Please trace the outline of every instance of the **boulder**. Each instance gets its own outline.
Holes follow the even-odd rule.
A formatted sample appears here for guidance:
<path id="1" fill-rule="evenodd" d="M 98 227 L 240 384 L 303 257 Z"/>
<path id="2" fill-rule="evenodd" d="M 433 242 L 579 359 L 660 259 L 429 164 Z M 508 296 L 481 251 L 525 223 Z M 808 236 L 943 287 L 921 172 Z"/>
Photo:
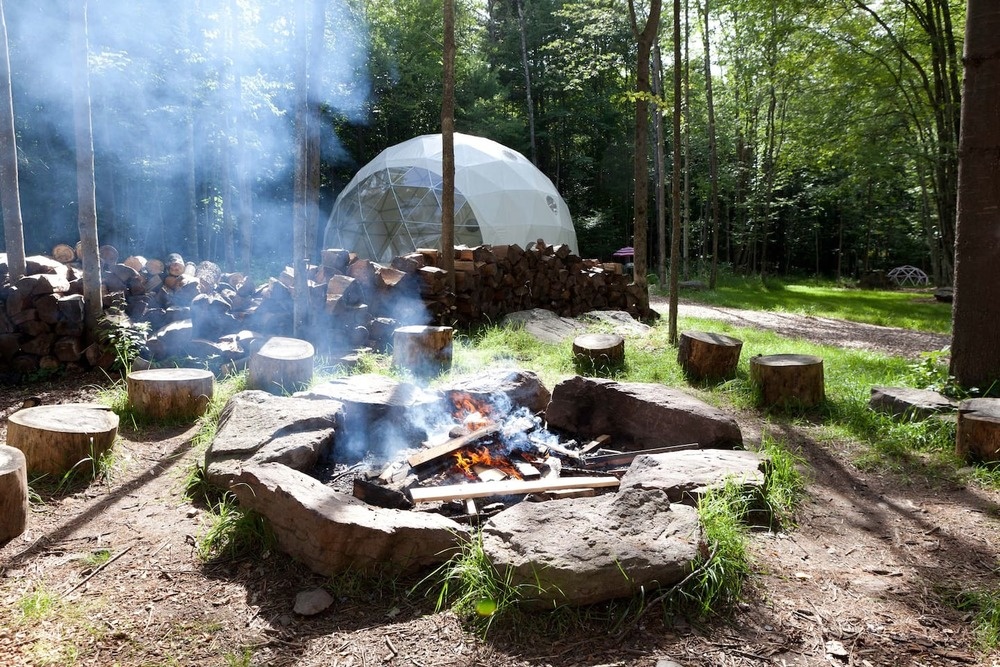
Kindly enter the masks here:
<path id="1" fill-rule="evenodd" d="M 650 332 L 652 327 L 635 319 L 627 311 L 612 311 L 598 310 L 585 313 L 579 317 L 583 322 L 592 322 L 610 326 L 613 332 L 623 336 L 636 335 L 644 335 Z"/>
<path id="2" fill-rule="evenodd" d="M 294 394 L 295 398 L 310 399 L 336 400 L 344 405 L 344 425 L 337 443 L 336 458 L 341 461 L 358 461 L 370 453 L 383 458 L 388 458 L 425 440 L 440 420 L 447 416 L 439 394 L 430 392 L 410 383 L 400 382 L 390 377 L 374 374 L 363 374 L 335 379 Z"/>
<path id="3" fill-rule="evenodd" d="M 642 454 L 636 457 L 622 478 L 620 489 L 637 488 L 662 490 L 671 501 L 696 506 L 699 499 L 709 490 L 722 487 L 730 480 L 740 484 L 752 500 L 748 522 L 756 524 L 768 524 L 771 519 L 770 510 L 763 501 L 768 469 L 768 458 L 752 451 L 707 449 L 709 450 L 690 450 L 660 454 Z"/>
<path id="4" fill-rule="evenodd" d="M 242 469 L 238 481 L 231 489 L 243 507 L 253 509 L 267 518 L 281 549 L 316 572 L 328 576 L 348 569 L 367 570 L 382 567 L 401 572 L 407 572 L 446 561 L 454 552 L 459 539 L 466 531 L 464 527 L 438 514 L 378 508 L 366 504 L 350 496 L 336 492 L 310 476 L 278 463 L 248 463 Z"/>
<path id="5" fill-rule="evenodd" d="M 549 427 L 572 433 L 577 437 L 593 438 L 603 434 L 610 435 L 615 448 L 637 450 L 680 444 L 696 443 L 702 448 L 734 448 L 742 445 L 742 434 L 735 420 L 721 411 L 681 391 L 650 383 L 621 383 L 612 380 L 577 376 L 559 383 L 552 392 L 552 399 L 544 414 Z"/>
<path id="6" fill-rule="evenodd" d="M 501 321 L 502 325 L 506 326 L 523 328 L 533 336 L 543 342 L 557 344 L 574 337 L 586 331 L 587 326 L 571 318 L 562 317 L 551 311 L 539 308 L 506 314 Z"/>
<path id="7" fill-rule="evenodd" d="M 636 594 L 639 590 L 672 585 L 690 572 L 702 539 L 702 529 L 695 509 L 686 505 L 671 504 L 663 490 L 634 487 L 612 495 L 549 501 L 543 504 L 521 503 L 491 518 L 482 529 L 483 551 L 496 570 L 503 575 L 510 572 L 512 585 L 520 587 L 527 600 L 539 606 L 583 605 Z"/>
<path id="8" fill-rule="evenodd" d="M 493 370 L 473 377 L 461 378 L 440 388 L 448 405 L 454 405 L 458 401 L 470 397 L 476 404 L 488 404 L 502 415 L 508 414 L 515 409 L 523 407 L 534 413 L 544 411 L 550 400 L 551 394 L 536 374 L 530 371 L 514 370 Z"/>
<path id="9" fill-rule="evenodd" d="M 937 414 L 955 412 L 959 406 L 957 402 L 935 391 L 900 387 L 878 387 L 872 387 L 869 405 L 872 410 L 897 417 L 920 420 L 925 419 Z"/>
<path id="10" fill-rule="evenodd" d="M 299 470 L 309 470 L 322 458 L 327 457 L 333 446 L 338 421 L 343 421 L 343 405 L 334 400 L 315 400 L 276 396 L 263 391 L 252 390 L 237 393 L 229 399 L 220 416 L 216 434 L 205 455 L 205 466 L 209 482 L 226 489 L 237 482 L 244 462 L 278 462 Z"/>

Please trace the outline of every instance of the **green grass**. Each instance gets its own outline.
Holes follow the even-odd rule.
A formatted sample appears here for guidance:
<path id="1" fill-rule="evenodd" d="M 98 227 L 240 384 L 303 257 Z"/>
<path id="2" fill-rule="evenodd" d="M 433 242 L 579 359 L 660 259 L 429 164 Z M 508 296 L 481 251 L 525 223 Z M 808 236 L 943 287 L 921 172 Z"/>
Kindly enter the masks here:
<path id="1" fill-rule="evenodd" d="M 769 278 L 766 283 L 757 278 L 747 278 L 725 275 L 720 277 L 716 290 L 683 291 L 682 295 L 685 299 L 710 305 L 755 310 L 786 312 L 947 334 L 951 331 L 951 304 L 934 302 L 931 290 L 864 290 L 840 286 L 834 283 L 811 281 L 788 283 L 776 278 Z"/>
<path id="2" fill-rule="evenodd" d="M 975 636 L 977 648 L 985 652 L 990 652 L 1000 646 L 1000 589 L 993 589 L 965 591 L 958 594 L 955 599 L 955 606 L 958 610 L 972 613 L 972 626 Z"/>
<path id="3" fill-rule="evenodd" d="M 254 511 L 240 507 L 235 497 L 227 493 L 211 506 L 207 515 L 208 523 L 204 531 L 197 540 L 196 549 L 198 556 L 205 562 L 228 560 L 236 560 L 250 556 L 261 556 L 271 551 L 276 543 L 276 539 L 266 519 Z"/>

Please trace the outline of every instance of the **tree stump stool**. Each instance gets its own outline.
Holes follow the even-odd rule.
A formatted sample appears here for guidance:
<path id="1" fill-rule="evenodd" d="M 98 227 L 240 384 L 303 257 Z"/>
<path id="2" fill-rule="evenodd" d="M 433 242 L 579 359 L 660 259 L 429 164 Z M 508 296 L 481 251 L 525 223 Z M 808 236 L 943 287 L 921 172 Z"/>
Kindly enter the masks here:
<path id="1" fill-rule="evenodd" d="M 418 377 L 432 377 L 450 369 L 453 355 L 453 327 L 410 325 L 396 328 L 393 333 L 393 363 L 396 367 L 408 370 Z"/>
<path id="2" fill-rule="evenodd" d="M 1000 460 L 1000 399 L 988 398 L 977 398 L 962 401 L 959 405 L 956 438 L 956 454 L 964 459 L 984 462 Z"/>
<path id="3" fill-rule="evenodd" d="M 625 349 L 623 337 L 617 334 L 584 334 L 574 338 L 572 346 L 575 364 L 586 369 L 606 369 L 619 367 L 624 363 Z"/>
<path id="4" fill-rule="evenodd" d="M 678 353 L 678 362 L 688 377 L 695 380 L 707 380 L 729 379 L 735 376 L 743 342 L 738 339 L 721 334 L 701 331 L 688 331 L 680 333 Z"/>
<path id="5" fill-rule="evenodd" d="M 191 421 L 204 414 L 214 394 L 214 374 L 207 370 L 180 368 L 164 368 L 160 369 L 138 370 L 128 374 L 126 380 L 129 402 L 138 413 L 147 418 L 162 420 Z"/>
<path id="6" fill-rule="evenodd" d="M 27 471 L 33 474 L 47 474 L 61 476 L 83 461 L 95 461 L 112 447 L 117 434 L 119 418 L 110 408 L 97 404 L 66 404 L 62 405 L 45 405 L 23 409 L 11 414 L 8 421 L 7 444 L 21 450 L 26 460 Z"/>
<path id="7" fill-rule="evenodd" d="M 249 365 L 248 388 L 263 390 L 273 394 L 291 393 L 307 388 L 312 380 L 314 364 L 314 348 L 308 341 L 286 337 L 272 337 L 252 356 Z"/>
<path id="8" fill-rule="evenodd" d="M 810 355 L 788 354 L 760 355 L 750 358 L 750 382 L 760 391 L 759 404 L 763 407 L 793 408 L 798 407 L 812 407 L 821 403 L 825 396 L 824 388 L 823 361 L 821 357 Z"/>
<path id="9" fill-rule="evenodd" d="M 0 444 L 0 547 L 24 532 L 26 527 L 29 508 L 26 459 L 21 450 Z"/>

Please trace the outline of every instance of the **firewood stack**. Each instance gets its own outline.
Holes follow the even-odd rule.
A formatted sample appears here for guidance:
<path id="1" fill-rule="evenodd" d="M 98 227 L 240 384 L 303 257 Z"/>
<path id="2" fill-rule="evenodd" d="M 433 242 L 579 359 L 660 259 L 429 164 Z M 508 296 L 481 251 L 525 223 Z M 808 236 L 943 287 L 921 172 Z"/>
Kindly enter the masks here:
<path id="1" fill-rule="evenodd" d="M 0 264 L 0 275 L 3 279 L 0 289 L 0 299 L 3 303 L 0 309 L 0 368 L 19 375 L 28 375 L 41 371 L 54 371 L 65 365 L 82 368 L 84 361 L 83 325 L 84 311 L 81 280 L 77 271 L 55 260 L 42 256 L 26 257 L 26 275 L 12 285 L 6 279 L 7 267 Z"/>
<path id="2" fill-rule="evenodd" d="M 321 355 L 367 347 L 385 351 L 391 344 L 393 333 L 399 326 L 428 324 L 468 326 L 487 321 L 496 321 L 509 312 L 542 307 L 570 317 L 594 309 L 623 309 L 640 318 L 652 315 L 641 311 L 641 294 L 620 271 L 620 266 L 578 257 L 565 245 L 549 245 L 540 239 L 523 248 L 518 245 L 460 247 L 455 250 L 455 294 L 450 293 L 438 249 L 422 249 L 394 258 L 387 267 L 343 249 L 324 249 L 318 266 L 308 266 L 309 320 L 306 335 Z M 150 323 L 148 347 L 151 358 L 216 357 L 228 362 L 245 362 L 267 336 L 293 336 L 294 270 L 290 267 L 258 287 L 242 273 L 224 273 L 214 262 L 193 263 L 174 253 L 164 261 L 132 255 L 120 262 L 117 248 L 103 245 L 100 250 L 106 308 L 117 303 L 132 322 Z M 63 243 L 53 248 L 53 258 L 30 257 L 28 277 L 0 289 L 0 360 L 20 375 L 71 364 L 109 366 L 115 355 L 83 349 L 83 306 L 77 250 Z"/>

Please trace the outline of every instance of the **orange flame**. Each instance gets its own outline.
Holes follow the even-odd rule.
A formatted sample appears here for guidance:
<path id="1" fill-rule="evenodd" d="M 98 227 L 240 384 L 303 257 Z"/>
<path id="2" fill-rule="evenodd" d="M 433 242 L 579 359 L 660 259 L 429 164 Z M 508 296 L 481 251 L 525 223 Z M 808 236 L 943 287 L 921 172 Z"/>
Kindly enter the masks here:
<path id="1" fill-rule="evenodd" d="M 454 453 L 456 465 L 466 477 L 472 480 L 477 480 L 478 476 L 473 469 L 477 464 L 497 469 L 516 479 L 522 479 L 522 475 L 505 456 L 492 454 L 486 446 L 474 446 L 460 449 Z"/>
<path id="2" fill-rule="evenodd" d="M 477 401 L 472 395 L 465 393 L 455 393 L 452 399 L 455 408 L 453 414 L 454 418 L 472 431 L 494 424 L 494 420 L 491 416 L 491 407 L 486 401 Z"/>

